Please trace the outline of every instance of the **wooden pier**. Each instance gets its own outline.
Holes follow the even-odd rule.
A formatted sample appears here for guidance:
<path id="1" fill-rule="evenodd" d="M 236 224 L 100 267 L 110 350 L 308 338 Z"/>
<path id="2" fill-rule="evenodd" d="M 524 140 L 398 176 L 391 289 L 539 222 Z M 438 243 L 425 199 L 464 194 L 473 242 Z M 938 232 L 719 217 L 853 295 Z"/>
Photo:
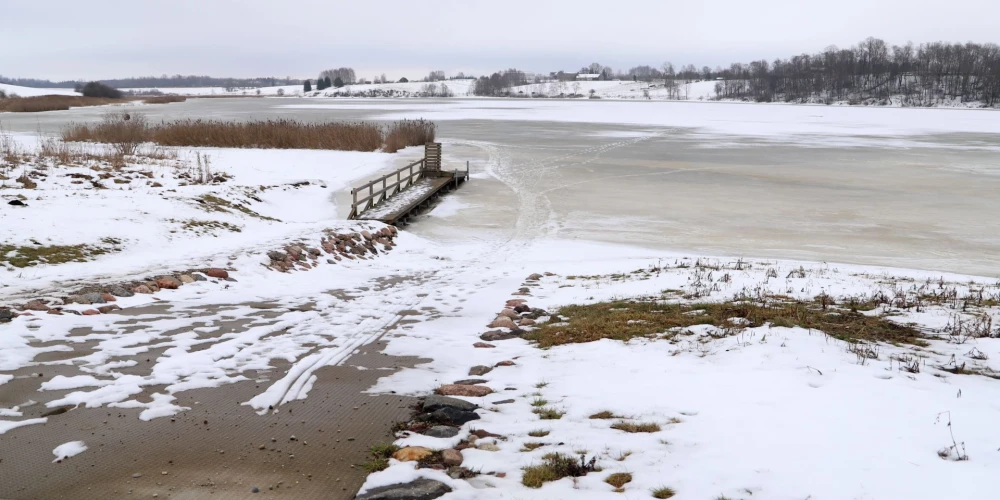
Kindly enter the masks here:
<path id="1" fill-rule="evenodd" d="M 375 220 L 392 225 L 405 225 L 410 217 L 418 214 L 440 196 L 457 188 L 469 179 L 468 163 L 465 171 L 445 171 L 441 169 L 441 143 L 427 143 L 424 158 L 352 190 L 352 210 L 347 218 L 359 220 Z"/>

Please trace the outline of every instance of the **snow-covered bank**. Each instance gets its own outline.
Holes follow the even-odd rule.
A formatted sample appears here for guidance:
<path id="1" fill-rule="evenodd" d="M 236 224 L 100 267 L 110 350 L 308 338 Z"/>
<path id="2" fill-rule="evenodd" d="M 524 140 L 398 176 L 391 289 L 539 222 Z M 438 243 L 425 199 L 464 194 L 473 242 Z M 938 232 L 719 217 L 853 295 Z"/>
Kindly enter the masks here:
<path id="1" fill-rule="evenodd" d="M 15 96 L 26 97 L 30 97 L 48 95 L 68 95 L 75 96 L 80 94 L 73 89 L 65 88 L 38 88 L 18 86 L 0 83 L 0 91 L 4 92 L 10 97 Z"/>
<path id="2" fill-rule="evenodd" d="M 269 150 L 197 148 L 161 148 L 153 152 L 164 159 L 152 159 L 139 156 L 118 169 L 94 160 L 62 166 L 52 159 L 42 159 L 12 167 L 3 185 L 4 210 L 0 211 L 0 223 L 8 230 L 1 243 L 10 252 L 32 255 L 38 247 L 69 253 L 71 248 L 82 245 L 94 258 L 45 266 L 45 255 L 27 269 L 9 265 L 0 270 L 6 299 L 65 280 L 112 279 L 192 267 L 227 266 L 236 258 L 262 254 L 297 237 L 317 238 L 322 230 L 351 225 L 338 218 L 337 194 L 353 182 L 393 165 L 394 154 L 307 150 Z M 39 145 L 36 136 L 16 135 L 12 137 L 22 151 L 34 151 Z M 98 146 L 79 146 L 78 153 L 97 152 Z M 9 206 L 6 202 L 17 199 L 25 206 Z M 29 178 L 30 186 L 16 179 Z"/>
<path id="3" fill-rule="evenodd" d="M 391 460 L 389 470 L 371 475 L 365 489 L 426 477 L 446 483 L 455 491 L 445 498 L 608 498 L 614 488 L 602 481 L 614 471 L 632 474 L 624 494 L 647 499 L 653 489 L 666 486 L 676 490 L 678 498 L 942 498 L 991 498 L 990 475 L 1000 461 L 1000 441 L 993 430 L 1000 384 L 995 378 L 1000 368 L 1000 331 L 992 327 L 981 337 L 954 335 L 956 324 L 981 316 L 1000 321 L 1000 288 L 993 279 L 831 264 L 717 259 L 645 254 L 630 248 L 561 243 L 538 245 L 507 270 L 555 272 L 537 281 L 506 280 L 506 285 L 480 290 L 468 298 L 480 316 L 480 327 L 470 330 L 467 320 L 445 319 L 414 325 L 390 341 L 388 354 L 433 357 L 436 361 L 383 379 L 373 391 L 424 394 L 443 384 L 467 378 L 472 365 L 494 367 L 481 377 L 494 394 L 466 399 L 481 406 L 480 419 L 465 425 L 455 438 L 440 439 L 415 434 L 396 441 L 400 446 L 453 447 L 478 428 L 504 437 L 477 441 L 462 451 L 464 468 L 484 474 L 465 481 L 431 469 L 414 469 L 414 463 Z M 488 321 L 513 297 L 553 314 L 562 305 L 637 298 L 683 303 L 726 300 L 742 292 L 809 301 L 823 293 L 838 300 L 883 294 L 891 301 L 866 314 L 885 314 L 898 324 L 912 323 L 929 335 L 929 347 L 872 343 L 864 353 L 817 330 L 771 325 L 753 328 L 701 326 L 629 341 L 605 340 L 540 349 L 521 339 L 491 341 L 495 348 L 474 348 Z M 521 485 L 523 467 L 541 464 L 543 455 L 554 452 L 596 459 L 601 471 L 547 483 L 538 490 Z M 611 427 L 618 421 L 658 424 L 658 431 L 632 434 Z M 533 411 L 542 405 L 562 416 L 545 420 Z M 926 296 L 954 293 L 955 299 L 931 304 Z M 621 417 L 605 420 L 590 417 L 605 410 Z M 572 262 L 552 257 L 571 250 L 577 257 Z M 524 284 L 531 295 L 510 295 Z M 977 306 L 967 305 L 981 294 L 986 299 Z"/>

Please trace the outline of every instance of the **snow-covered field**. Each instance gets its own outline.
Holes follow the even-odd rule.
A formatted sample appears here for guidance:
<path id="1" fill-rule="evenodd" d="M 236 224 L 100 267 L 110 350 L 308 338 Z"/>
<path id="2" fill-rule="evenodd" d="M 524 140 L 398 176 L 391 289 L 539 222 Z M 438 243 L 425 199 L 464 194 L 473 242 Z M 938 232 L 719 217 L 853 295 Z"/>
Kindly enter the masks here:
<path id="1" fill-rule="evenodd" d="M 0 91 L 5 92 L 9 96 L 16 95 L 22 97 L 29 97 L 47 95 L 80 95 L 72 89 L 64 88 L 37 88 L 18 86 L 0 83 Z"/>
<path id="2" fill-rule="evenodd" d="M 325 230 L 381 230 L 379 223 L 345 221 L 348 188 L 421 154 L 415 148 L 398 154 L 284 150 L 162 149 L 114 168 L 99 161 L 30 156 L 46 138 L 10 133 L 6 143 L 34 159 L 13 163 L 3 157 L 0 227 L 8 261 L 29 249 L 83 245 L 96 250 L 85 262 L 48 263 L 0 269 L 0 305 L 53 296 L 71 286 L 127 280 L 190 268 L 227 267 L 236 282 L 198 281 L 173 291 L 119 298 L 115 304 L 128 308 L 157 305 L 164 311 L 136 316 L 29 313 L 0 325 L 0 386 L 46 373 L 34 397 L 0 407 L 0 439 L 56 424 L 55 417 L 38 417 L 37 407 L 135 408 L 144 422 L 192 411 L 177 396 L 197 388 L 222 394 L 229 384 L 257 380 L 256 394 L 239 403 L 265 415 L 293 401 L 309 401 L 322 367 L 348 364 L 360 346 L 387 340 L 386 354 L 432 360 L 383 378 L 368 392 L 422 395 L 468 376 L 472 366 L 494 367 L 482 376 L 493 394 L 466 399 L 481 406 L 479 417 L 449 439 L 399 433 L 397 444 L 441 450 L 456 446 L 478 428 L 495 434 L 462 451 L 465 467 L 481 474 L 467 480 L 392 459 L 387 470 L 370 475 L 366 489 L 426 476 L 454 489 L 446 498 L 650 498 L 653 488 L 672 487 L 678 499 L 826 498 L 991 499 L 1000 441 L 995 431 L 1000 397 L 1000 284 L 993 278 L 860 265 L 732 258 L 583 241 L 552 231 L 538 177 L 520 177 L 492 143 L 455 140 L 450 147 L 487 150 L 487 165 L 474 163 L 472 179 L 457 196 L 488 182 L 483 198 L 447 198 L 419 223 L 453 226 L 448 238 L 422 237 L 420 229 L 401 232 L 392 251 L 376 258 L 316 266 L 307 272 L 280 273 L 266 267 L 269 251 L 296 240 L 315 244 Z M 387 112 L 379 117 L 612 124 L 636 130 L 604 132 L 616 142 L 586 146 L 588 159 L 651 137 L 646 127 L 693 127 L 720 148 L 738 136 L 816 146 L 917 148 L 930 140 L 920 134 L 1000 134 L 993 112 L 670 103 L 461 100 L 427 103 L 353 101 L 347 106 Z M 561 306 L 650 297 L 669 304 L 728 301 L 742 295 L 810 302 L 825 295 L 844 308 L 850 297 L 887 298 L 868 314 L 915 326 L 928 337 L 928 345 L 865 343 L 862 349 L 813 329 L 769 324 L 752 328 L 701 325 L 627 341 L 607 340 L 542 349 L 521 338 L 493 341 L 487 349 L 473 346 L 510 299 L 525 299 L 547 321 Z M 521 483 L 524 469 L 554 452 L 595 459 L 600 471 L 528 488 Z M 83 434 L 28 453 L 78 461 L 96 455 L 91 437 Z M 492 202 L 488 195 L 517 199 L 509 219 L 474 221 L 492 229 L 478 232 L 464 215 Z M 578 150 L 558 150 L 533 164 L 539 171 L 561 162 L 587 164 Z M 628 433 L 610 427 L 621 420 L 660 426 L 651 433 Z M 602 97 L 627 98 L 629 85 L 602 81 Z M 603 480 L 614 471 L 633 475 L 620 495 Z M 276 303 L 272 317 L 254 317 L 253 302 Z M 532 404 L 550 408 L 561 418 L 541 419 Z M 149 356 L 147 374 L 130 372 L 143 354 Z M 988 152 L 997 146 L 982 140 L 966 147 Z M 320 101 L 283 108 L 326 109 Z M 604 410 L 621 417 L 608 420 L 588 418 Z M 614 233 L 621 220 L 595 221 Z M 234 331 L 223 328 L 234 320 L 245 322 Z"/>

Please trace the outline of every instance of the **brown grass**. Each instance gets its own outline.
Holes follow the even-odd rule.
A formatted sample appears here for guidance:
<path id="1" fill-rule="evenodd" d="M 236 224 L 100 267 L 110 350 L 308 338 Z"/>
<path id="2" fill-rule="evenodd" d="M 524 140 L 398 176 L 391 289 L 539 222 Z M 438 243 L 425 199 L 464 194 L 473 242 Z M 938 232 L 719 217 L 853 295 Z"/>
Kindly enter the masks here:
<path id="1" fill-rule="evenodd" d="M 616 488 L 622 488 L 626 484 L 632 481 L 632 475 L 628 473 L 613 473 L 603 480 L 610 485 Z"/>
<path id="2" fill-rule="evenodd" d="M 589 416 L 588 419 L 612 419 L 623 418 L 609 411 L 602 411 Z"/>
<path id="3" fill-rule="evenodd" d="M 146 97 L 142 100 L 148 104 L 164 104 L 180 102 L 185 102 L 188 98 L 184 96 L 170 95 L 165 95 L 163 96 Z"/>
<path id="4" fill-rule="evenodd" d="M 666 487 L 660 487 L 651 491 L 652 496 L 657 499 L 668 499 L 673 497 L 676 493 L 672 488 Z"/>
<path id="5" fill-rule="evenodd" d="M 434 124 L 422 120 L 397 122 L 385 127 L 372 123 L 359 122 L 355 123 L 328 122 L 324 123 L 308 123 L 287 119 L 240 122 L 187 119 L 145 126 L 141 132 L 144 142 L 152 142 L 163 146 L 283 149 L 313 149 L 355 151 L 375 151 L 381 148 L 387 152 L 394 152 L 408 146 L 422 145 L 434 139 Z M 100 124 L 75 124 L 64 131 L 62 137 L 65 141 L 103 142 L 114 143 L 120 138 L 120 131 L 110 126 L 107 119 Z M 133 123 L 141 115 L 132 114 Z"/>
<path id="6" fill-rule="evenodd" d="M 436 125 L 431 122 L 420 119 L 421 120 L 405 120 L 396 122 L 389 126 L 385 138 L 385 144 L 383 151 L 390 153 L 394 153 L 406 147 L 425 144 L 434 141 L 436 134 Z"/>
<path id="7" fill-rule="evenodd" d="M 626 421 L 620 421 L 611 425 L 611 429 L 621 430 L 630 433 L 650 433 L 659 432 L 661 429 L 659 425 L 655 423 L 637 423 Z"/>
<path id="8" fill-rule="evenodd" d="M 126 99 L 116 99 L 78 96 L 50 95 L 42 96 L 20 97 L 0 99 L 0 112 L 37 112 L 67 110 L 73 107 L 99 106 L 126 102 Z"/>
<path id="9" fill-rule="evenodd" d="M 653 300 L 628 300 L 562 307 L 558 312 L 559 317 L 569 317 L 566 323 L 547 324 L 523 336 L 543 347 L 572 343 L 589 342 L 607 338 L 626 341 L 638 337 L 649 337 L 701 324 L 706 324 L 735 331 L 743 327 L 758 327 L 767 324 L 785 327 L 797 326 L 821 331 L 836 338 L 850 342 L 869 341 L 924 345 L 921 332 L 910 326 L 895 323 L 885 318 L 832 307 L 823 308 L 814 302 L 802 302 L 772 299 L 742 299 L 722 303 L 668 304 Z M 733 324 L 729 318 L 743 318 L 744 325 Z"/>
<path id="10" fill-rule="evenodd" d="M 593 460 L 588 465 L 582 456 L 579 461 L 575 458 L 556 453 L 551 453 L 544 456 L 542 464 L 533 466 L 525 467 L 521 483 L 525 486 L 531 488 L 540 488 L 547 482 L 556 481 L 565 477 L 580 477 L 585 475 L 589 472 L 597 471 L 600 469 L 594 466 Z"/>

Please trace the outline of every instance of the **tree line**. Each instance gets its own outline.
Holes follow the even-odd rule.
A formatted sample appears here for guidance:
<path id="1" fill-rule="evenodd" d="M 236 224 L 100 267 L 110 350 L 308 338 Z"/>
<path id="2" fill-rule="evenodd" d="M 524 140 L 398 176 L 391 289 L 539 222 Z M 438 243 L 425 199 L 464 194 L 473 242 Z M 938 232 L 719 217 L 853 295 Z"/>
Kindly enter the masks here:
<path id="1" fill-rule="evenodd" d="M 787 59 L 778 59 L 771 63 L 765 60 L 733 64 L 727 69 L 719 69 L 711 75 L 724 79 L 714 86 L 719 99 L 745 99 L 757 101 L 819 102 L 848 101 L 855 104 L 873 101 L 886 104 L 895 99 L 896 104 L 922 106 L 948 101 L 980 102 L 987 106 L 1000 105 L 1000 47 L 992 44 L 934 42 L 915 46 L 911 43 L 901 46 L 891 46 L 878 38 L 869 38 L 851 48 L 841 49 L 830 47 L 815 55 L 803 54 Z"/>

